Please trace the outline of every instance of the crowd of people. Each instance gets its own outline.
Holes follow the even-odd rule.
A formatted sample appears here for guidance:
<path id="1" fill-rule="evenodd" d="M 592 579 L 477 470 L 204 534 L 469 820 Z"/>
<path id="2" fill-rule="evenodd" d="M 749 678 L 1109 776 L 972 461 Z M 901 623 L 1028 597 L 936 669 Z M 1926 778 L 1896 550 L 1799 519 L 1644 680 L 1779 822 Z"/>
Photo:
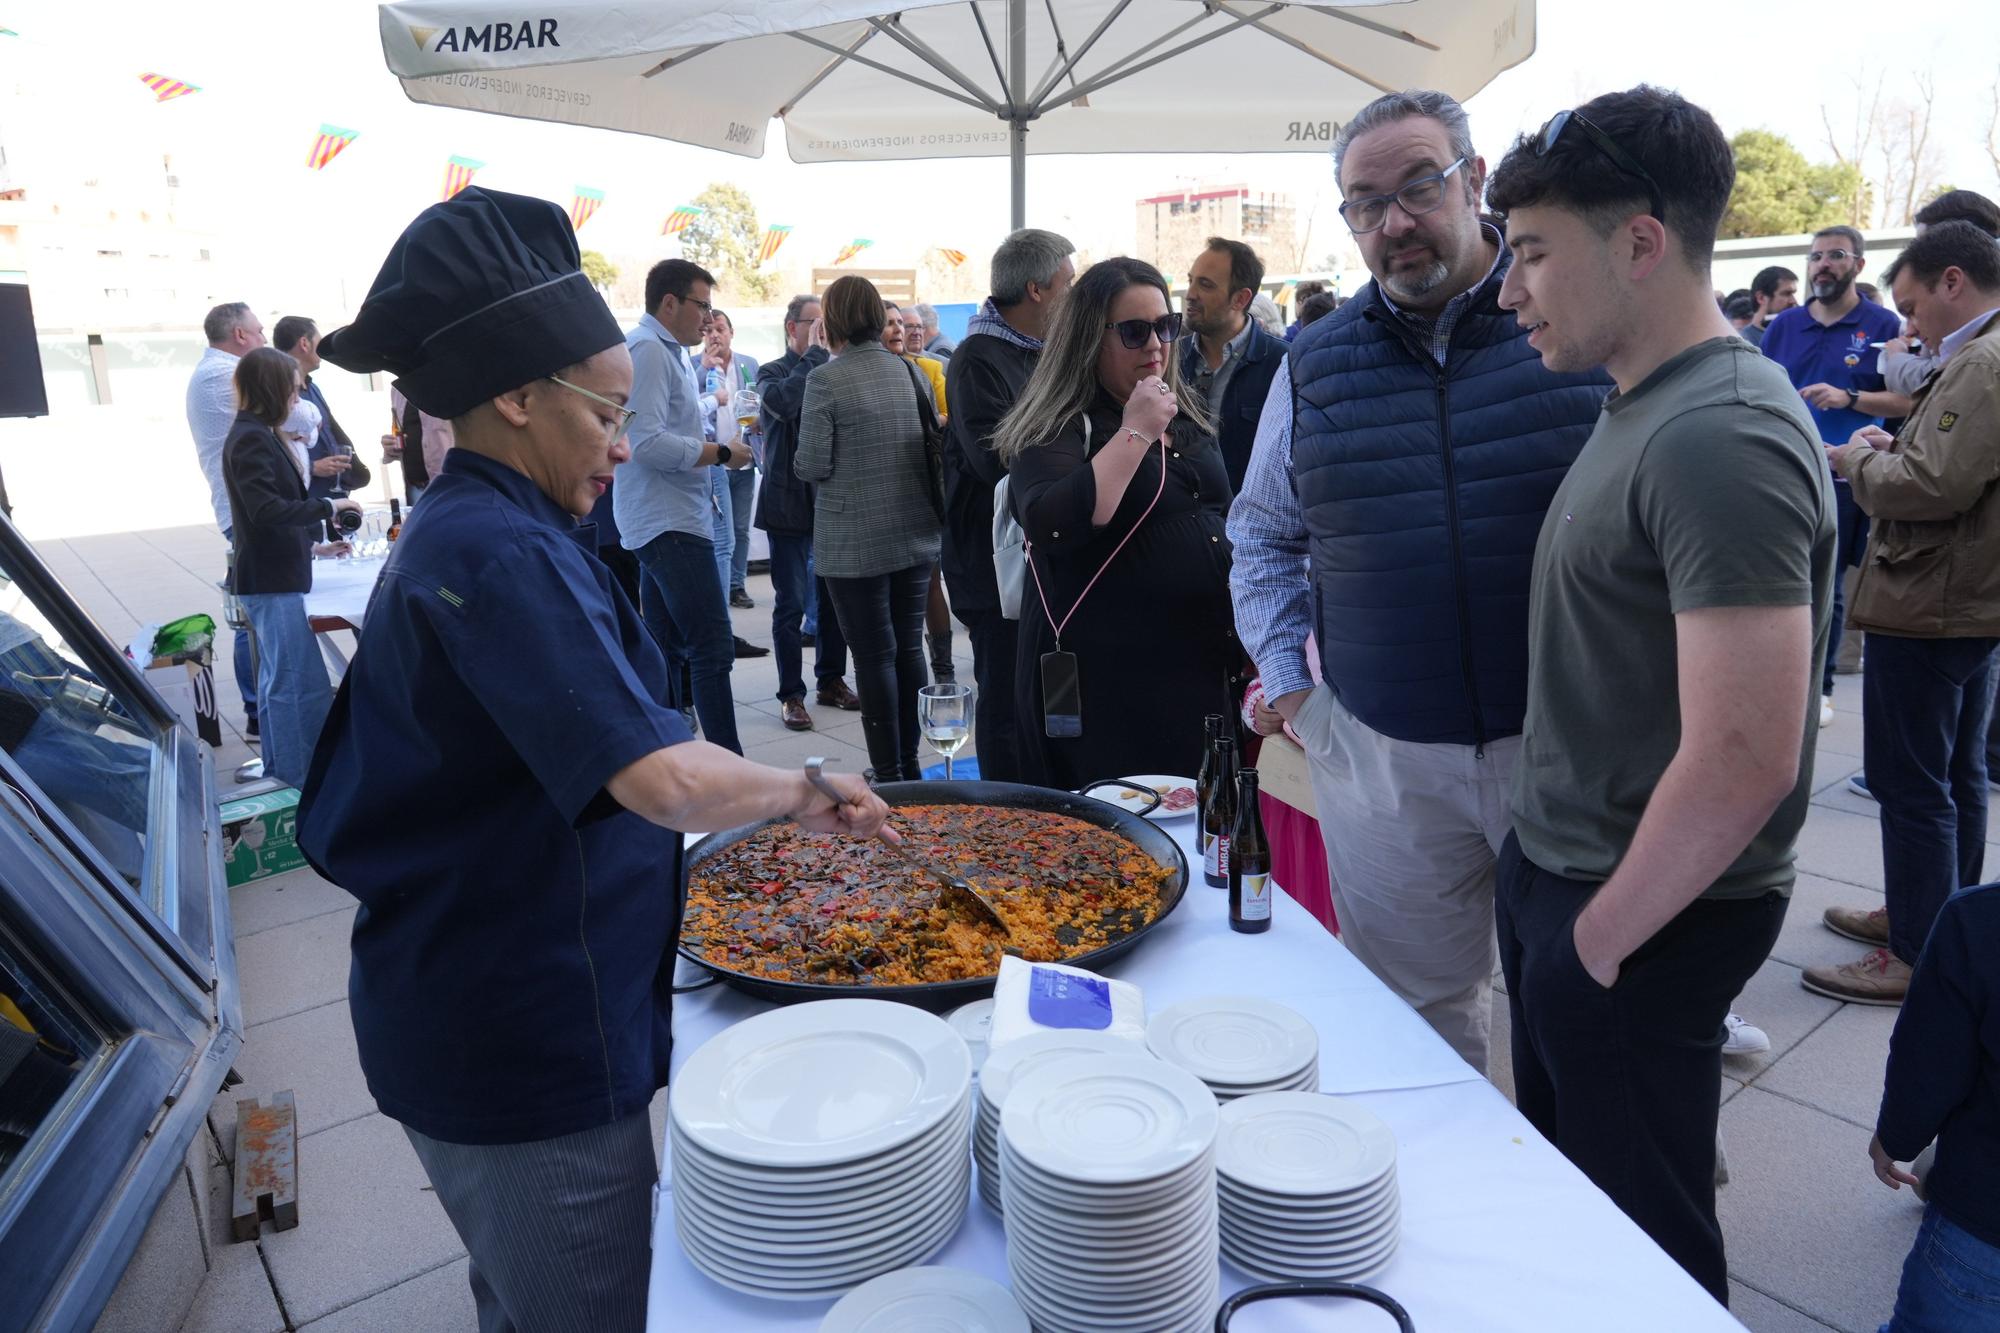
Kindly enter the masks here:
<path id="1" fill-rule="evenodd" d="M 605 576 L 658 645 L 676 730 L 741 755 L 730 670 L 745 650 L 728 613 L 756 606 L 745 583 L 749 529 L 770 540 L 771 633 L 784 726 L 810 730 L 802 650 L 813 647 L 816 704 L 859 712 L 874 780 L 918 779 L 917 690 L 950 677 L 954 620 L 972 646 L 980 776 L 1068 789 L 1121 774 L 1195 772 L 1207 713 L 1290 734 L 1308 757 L 1332 910 L 1345 945 L 1478 1070 L 1488 1068 L 1495 967 L 1505 976 L 1519 1109 L 1719 1301 L 1729 1294 L 1715 1195 L 1721 1054 L 1765 1041 L 1731 1006 L 1777 940 L 1844 638 L 1861 640 L 1866 794 L 1881 802 L 1886 906 L 1828 911 L 1826 926 L 1874 947 L 1855 964 L 1806 970 L 1805 986 L 1847 1001 L 1901 1005 L 1873 1158 L 1885 1184 L 1936 1139 L 1927 1218 L 1891 1328 L 1959 1328 L 1926 1246 L 2000 1268 L 2000 1012 L 1987 959 L 2000 943 L 2000 897 L 1981 889 L 2000 610 L 2000 210 L 1966 190 L 1934 200 L 1869 297 L 1864 236 L 1846 225 L 1817 232 L 1798 272 L 1771 265 L 1735 294 L 1712 289 L 1713 242 L 1735 178 L 1731 150 L 1712 116 L 1674 94 L 1640 86 L 1559 113 L 1488 168 L 1454 99 L 1425 90 L 1384 95 L 1344 124 L 1332 151 L 1343 216 L 1373 280 L 1350 298 L 1302 282 L 1287 328 L 1250 245 L 1216 236 L 1191 261 L 1179 310 L 1166 274 L 1126 256 L 1077 267 L 1066 237 L 1017 230 L 992 255 L 989 295 L 954 344 L 927 305 L 900 308 L 857 274 L 786 306 L 783 355 L 762 364 L 737 351 L 710 272 L 674 258 L 647 274 L 645 314 L 616 349 L 631 369 L 546 376 L 617 430 L 582 505 Z M 310 379 L 319 335 L 309 320 L 280 320 L 274 350 L 246 307 L 215 310 L 188 409 L 261 659 L 244 706 L 274 774 L 301 782 L 331 694 L 303 621 L 313 531 L 367 475 Z M 430 486 L 481 464 L 431 461 L 430 442 L 473 417 L 425 415 L 445 397 L 416 369 L 392 441 Z M 527 440 L 534 397 L 479 406 L 482 438 Z M 814 817 L 866 826 L 860 802 Z M 638 813 L 677 828 L 664 795 Z M 436 1178 L 445 1151 L 412 1131 Z M 341 365 L 396 369 L 362 349 Z"/>

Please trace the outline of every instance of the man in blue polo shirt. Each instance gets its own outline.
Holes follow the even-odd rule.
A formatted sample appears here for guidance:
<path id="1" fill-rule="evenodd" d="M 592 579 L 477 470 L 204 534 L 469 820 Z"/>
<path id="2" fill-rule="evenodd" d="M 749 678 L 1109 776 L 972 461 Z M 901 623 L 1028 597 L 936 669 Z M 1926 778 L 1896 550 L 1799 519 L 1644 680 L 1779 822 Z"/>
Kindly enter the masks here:
<path id="1" fill-rule="evenodd" d="M 1906 414 L 1911 400 L 1886 390 L 1878 364 L 1879 344 L 1900 336 L 1901 320 L 1893 311 L 1862 299 L 1854 284 L 1865 266 L 1863 237 L 1855 228 L 1838 224 L 1815 233 L 1807 260 L 1811 295 L 1805 304 L 1781 312 L 1767 326 L 1760 349 L 1781 365 L 1806 403 L 1825 445 L 1845 445 L 1857 431 Z M 1834 673 L 1845 620 L 1844 574 L 1848 568 L 1858 564 L 1867 541 L 1868 519 L 1856 506 L 1846 482 L 1835 478 L 1838 524 L 1837 561 L 1830 644 L 1822 679 L 1821 726 L 1831 725 Z"/>

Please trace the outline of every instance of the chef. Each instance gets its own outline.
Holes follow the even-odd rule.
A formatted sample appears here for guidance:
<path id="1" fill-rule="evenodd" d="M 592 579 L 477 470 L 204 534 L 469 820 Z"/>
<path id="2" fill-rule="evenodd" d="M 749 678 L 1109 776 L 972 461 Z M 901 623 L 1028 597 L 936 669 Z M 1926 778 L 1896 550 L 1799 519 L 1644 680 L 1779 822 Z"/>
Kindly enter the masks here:
<path id="1" fill-rule="evenodd" d="M 361 1065 L 380 1111 L 401 1123 L 468 1252 L 482 1333 L 643 1329 L 656 1161 L 647 1108 L 669 1071 L 671 977 L 679 914 L 681 833 L 789 815 L 809 828 L 867 836 L 878 832 L 887 809 L 856 776 L 836 777 L 845 804 L 820 796 L 802 774 L 765 767 L 693 738 L 668 700 L 666 662 L 579 524 L 631 452 L 624 440 L 633 370 L 620 328 L 579 268 L 579 251 L 565 211 L 550 202 L 472 187 L 420 214 L 395 244 L 355 320 L 318 344 L 323 360 L 357 373 L 393 372 L 398 389 L 425 413 L 454 422 L 457 444 L 387 561 L 303 790 L 298 840 L 315 870 L 357 897 L 349 991 Z"/>

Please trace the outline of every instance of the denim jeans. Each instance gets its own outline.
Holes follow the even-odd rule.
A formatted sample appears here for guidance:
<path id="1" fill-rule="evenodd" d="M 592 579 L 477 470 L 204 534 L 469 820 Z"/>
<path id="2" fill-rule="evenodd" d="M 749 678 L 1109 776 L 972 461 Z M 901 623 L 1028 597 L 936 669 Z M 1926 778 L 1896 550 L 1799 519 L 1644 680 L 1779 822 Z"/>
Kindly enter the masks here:
<path id="1" fill-rule="evenodd" d="M 642 615 L 667 654 L 671 676 L 677 680 L 684 668 L 690 677 L 692 700 L 705 739 L 740 754 L 730 677 L 733 666 L 733 632 L 728 613 L 724 585 L 717 579 L 714 546 L 708 539 L 671 530 L 654 538 L 636 551 L 652 596 L 642 599 Z M 676 704 L 685 707 L 690 700 L 677 697 Z"/>
<path id="2" fill-rule="evenodd" d="M 1848 483 L 1835 483 L 1837 522 L 1836 563 L 1834 574 L 1834 602 L 1831 615 L 1829 644 L 1823 674 L 1822 695 L 1833 693 L 1835 670 L 1840 651 L 1845 621 L 1846 603 L 1844 574 L 1849 568 L 1859 565 L 1864 557 L 1869 530 L 1869 517 L 1854 501 Z"/>
<path id="3" fill-rule="evenodd" d="M 716 571 L 722 587 L 725 610 L 730 584 L 735 538 L 732 491 L 723 468 L 714 467 L 710 469 L 712 540 Z"/>
<path id="4" fill-rule="evenodd" d="M 856 690 L 861 702 L 862 723 L 871 766 L 878 781 L 920 780 L 918 709 L 918 693 L 929 681 L 923 638 L 931 568 L 926 564 L 877 576 L 857 578 L 828 578 L 823 581 L 853 660 Z"/>
<path id="5" fill-rule="evenodd" d="M 1986 745 L 1994 692 L 1992 678 L 1996 638 L 1917 639 L 1869 632 L 1864 649 L 1864 763 L 1870 791 L 1878 799 L 1891 952 L 1914 966 L 1942 903 L 1956 889 L 1980 882 L 1987 822 Z"/>
<path id="6" fill-rule="evenodd" d="M 781 702 L 804 699 L 805 689 L 802 672 L 801 620 L 806 597 L 814 581 L 808 571 L 812 538 L 808 535 L 769 533 L 768 538 L 771 552 L 770 569 L 774 598 L 772 616 L 773 647 L 779 675 L 777 697 Z M 847 648 L 835 617 L 816 638 L 815 673 L 817 688 L 825 690 L 847 673 Z"/>
<path id="7" fill-rule="evenodd" d="M 1880 1326 L 1879 1333 L 2000 1333 L 2000 1250 L 1952 1223 L 1932 1204 L 1927 1208 L 1916 1239 L 1904 1265 L 1891 1321 Z"/>
<path id="8" fill-rule="evenodd" d="M 728 472 L 728 488 L 730 493 L 733 518 L 733 552 L 728 585 L 733 592 L 745 588 L 750 548 L 750 528 L 756 484 L 755 470 L 751 466 Z"/>
<path id="9" fill-rule="evenodd" d="M 235 632 L 232 656 L 233 671 L 243 704 L 246 721 L 254 723 L 257 718 L 256 690 L 257 684 L 251 656 L 249 631 L 239 630 Z M 225 541 L 233 541 L 233 527 L 222 530 Z"/>
<path id="10" fill-rule="evenodd" d="M 258 660 L 258 702 L 265 774 L 295 787 L 303 784 L 316 742 L 333 701 L 333 690 L 320 649 L 307 617 L 302 592 L 240 596 L 255 635 Z"/>

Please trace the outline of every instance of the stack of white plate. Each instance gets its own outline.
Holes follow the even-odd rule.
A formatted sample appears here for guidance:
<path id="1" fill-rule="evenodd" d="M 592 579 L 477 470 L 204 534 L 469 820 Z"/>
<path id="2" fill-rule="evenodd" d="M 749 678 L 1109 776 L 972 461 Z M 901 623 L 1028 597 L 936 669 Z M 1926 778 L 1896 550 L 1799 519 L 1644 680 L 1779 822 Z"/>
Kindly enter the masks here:
<path id="1" fill-rule="evenodd" d="M 961 1269 L 945 1267 L 917 1267 L 886 1274 L 854 1289 L 833 1306 L 819 1326 L 819 1333 L 1030 1333 L 1029 1321 L 1006 1288 L 987 1278 Z"/>
<path id="2" fill-rule="evenodd" d="M 1027 1034 L 993 1051 L 979 1072 L 976 1116 L 973 1134 L 973 1155 L 979 1166 L 978 1185 L 982 1201 L 996 1213 L 1003 1210 L 999 1153 L 1000 1119 L 1009 1091 L 1023 1074 L 1043 1063 L 1073 1055 L 1104 1054 L 1145 1055 L 1145 1048 L 1134 1040 L 1109 1035 L 1104 1031 L 1054 1029 Z"/>
<path id="3" fill-rule="evenodd" d="M 965 1041 L 971 1054 L 972 1065 L 976 1078 L 989 1053 L 988 1042 L 995 1003 L 990 997 L 955 1008 L 945 1015 L 946 1021 Z"/>
<path id="4" fill-rule="evenodd" d="M 874 999 L 836 999 L 773 1010 L 745 1020 L 717 1035 L 691 1057 L 672 1083 L 669 1134 L 675 1224 L 683 1248 L 696 1268 L 736 1290 L 779 1299 L 825 1300 L 881 1274 L 920 1262 L 941 1248 L 961 1223 L 969 1194 L 970 1061 L 964 1042 L 942 1019 L 909 1006 Z"/>
<path id="5" fill-rule="evenodd" d="M 1160 1011 L 1147 1025 L 1147 1044 L 1155 1055 L 1200 1077 L 1223 1104 L 1243 1096 L 1279 1091 L 1316 1091 L 1318 1087 L 1318 1036 L 1310 1021 L 1283 1005 L 1254 997 L 1216 996 L 1185 1002 Z"/>
<path id="6" fill-rule="evenodd" d="M 1104 1333 L 1105 1329 L 1152 1333 L 1200 1333 L 1212 1326 L 1219 1295 L 1214 1144 L 1219 1112 L 1212 1096 L 1197 1078 L 1145 1055 L 1073 1055 L 1040 1066 L 1015 1080 L 1003 1110 L 1000 1152 L 1008 1264 L 1014 1295 L 1040 1333 Z"/>
<path id="7" fill-rule="evenodd" d="M 1391 1130 L 1371 1112 L 1332 1096 L 1288 1091 L 1248 1096 L 1223 1107 L 1216 1155 L 1222 1255 L 1247 1274 L 1265 1280 L 1354 1280 L 1380 1269 L 1393 1255 L 1400 1237 L 1400 1201 L 1395 1171 L 1396 1143 Z"/>

